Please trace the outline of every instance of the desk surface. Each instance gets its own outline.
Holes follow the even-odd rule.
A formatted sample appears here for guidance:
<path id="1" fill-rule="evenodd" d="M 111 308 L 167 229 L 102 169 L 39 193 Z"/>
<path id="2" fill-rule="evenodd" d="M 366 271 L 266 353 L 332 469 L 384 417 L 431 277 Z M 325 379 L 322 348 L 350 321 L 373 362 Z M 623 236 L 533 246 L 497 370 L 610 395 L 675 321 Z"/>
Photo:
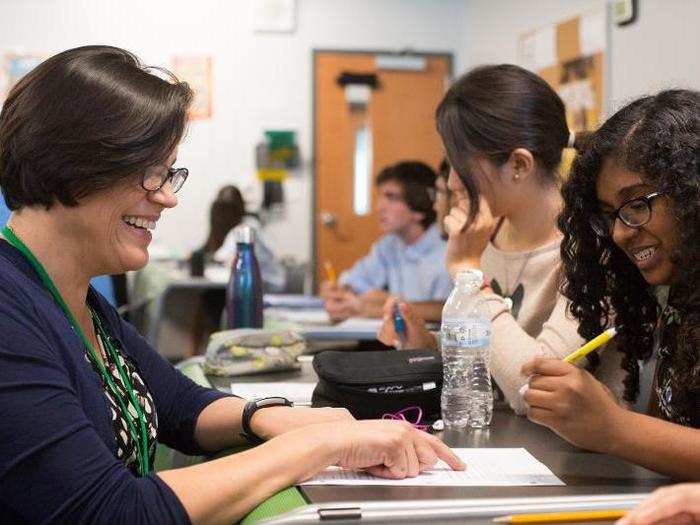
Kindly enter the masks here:
<path id="1" fill-rule="evenodd" d="M 301 487 L 305 495 L 311 503 L 323 503 L 332 501 L 438 499 L 493 497 L 548 496 L 584 494 L 610 494 L 648 492 L 661 485 L 669 483 L 670 479 L 612 456 L 588 452 L 577 448 L 562 439 L 548 429 L 516 415 L 506 406 L 498 406 L 494 411 L 493 420 L 489 429 L 460 432 L 444 432 L 437 434 L 452 447 L 523 447 L 552 470 L 566 485 L 562 486 L 510 487 L 402 487 L 380 486 L 315 486 Z M 266 374 L 236 378 L 236 382 L 300 381 L 313 382 L 317 379 L 310 363 L 304 362 L 301 371 Z M 211 378 L 212 385 L 227 390 L 230 386 L 231 378 Z"/>

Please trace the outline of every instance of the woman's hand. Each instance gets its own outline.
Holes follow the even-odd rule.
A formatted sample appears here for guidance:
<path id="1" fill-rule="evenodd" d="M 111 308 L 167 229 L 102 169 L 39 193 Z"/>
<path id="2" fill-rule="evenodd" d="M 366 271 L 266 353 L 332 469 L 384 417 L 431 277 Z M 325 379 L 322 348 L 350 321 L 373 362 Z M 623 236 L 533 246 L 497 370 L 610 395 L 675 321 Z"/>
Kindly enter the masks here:
<path id="1" fill-rule="evenodd" d="M 250 421 L 251 428 L 255 434 L 266 440 L 276 436 L 305 426 L 322 423 L 339 423 L 355 421 L 354 417 L 344 408 L 319 408 L 297 407 L 269 407 L 255 411 Z"/>
<path id="2" fill-rule="evenodd" d="M 434 466 L 439 458 L 455 470 L 464 470 L 466 466 L 440 439 L 416 428 L 405 422 L 378 420 L 365 420 L 339 424 L 325 424 L 314 427 L 314 438 L 323 440 L 333 448 L 333 464 L 350 469 L 362 469 L 373 475 L 388 478 L 401 479 L 407 477 L 415 477 L 421 472 Z"/>
<path id="3" fill-rule="evenodd" d="M 437 349 L 437 340 L 433 334 L 426 329 L 424 320 L 417 316 L 413 308 L 408 304 L 404 302 L 399 302 L 399 310 L 404 320 L 406 328 L 406 333 L 402 339 L 395 331 L 394 320 L 394 308 L 398 301 L 397 297 L 390 297 L 385 303 L 383 307 L 383 321 L 377 335 L 378 340 L 384 344 L 390 346 L 394 346 L 398 349 L 402 350 L 426 348 Z"/>
<path id="4" fill-rule="evenodd" d="M 494 217 L 487 202 L 482 196 L 479 202 L 479 211 L 471 223 L 469 221 L 469 201 L 465 197 L 459 200 L 457 206 L 452 207 L 444 222 L 445 229 L 448 234 L 448 238 L 446 258 L 446 265 L 449 273 L 454 278 L 461 269 L 469 269 L 480 268 L 480 259 L 482 254 L 489 242 L 498 224 L 498 218 Z"/>
<path id="5" fill-rule="evenodd" d="M 615 525 L 687 525 L 700 523 L 700 483 L 686 483 L 660 488 L 653 492 L 651 496 L 618 521 Z"/>
<path id="6" fill-rule="evenodd" d="M 527 415 L 530 420 L 548 427 L 568 441 L 580 447 L 599 452 L 611 452 L 615 445 L 615 433 L 621 426 L 621 420 L 626 412 L 618 403 L 610 391 L 587 371 L 558 359 L 536 358 L 522 366 L 521 374 L 530 376 L 529 387 L 523 394 L 523 400 L 528 406 Z"/>

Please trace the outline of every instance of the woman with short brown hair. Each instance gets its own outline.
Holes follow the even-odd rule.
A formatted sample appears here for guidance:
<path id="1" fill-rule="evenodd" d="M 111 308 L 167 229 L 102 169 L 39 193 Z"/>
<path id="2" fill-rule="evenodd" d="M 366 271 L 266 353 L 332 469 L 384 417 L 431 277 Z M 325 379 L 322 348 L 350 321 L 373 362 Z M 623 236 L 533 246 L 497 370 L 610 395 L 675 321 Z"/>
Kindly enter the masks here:
<path id="1" fill-rule="evenodd" d="M 11 523 L 232 523 L 274 492 L 305 479 L 332 463 L 393 477 L 414 476 L 441 457 L 457 468 L 461 462 L 436 438 L 399 422 L 355 421 L 345 410 L 291 408 L 283 398 L 247 403 L 237 397 L 196 386 L 157 354 L 88 283 L 92 276 L 140 269 L 148 260 L 148 245 L 161 213 L 177 204 L 175 195 L 187 178 L 187 169 L 174 167 L 192 90 L 163 71 L 166 80 L 155 75 L 130 53 L 114 47 L 90 46 L 65 51 L 45 61 L 14 86 L 0 114 L 0 185 L 13 213 L 0 241 L 0 379 L 0 516 Z M 251 450 L 188 468 L 153 473 L 153 458 L 156 440 L 190 454 L 213 452 L 245 441 L 264 442 Z"/>

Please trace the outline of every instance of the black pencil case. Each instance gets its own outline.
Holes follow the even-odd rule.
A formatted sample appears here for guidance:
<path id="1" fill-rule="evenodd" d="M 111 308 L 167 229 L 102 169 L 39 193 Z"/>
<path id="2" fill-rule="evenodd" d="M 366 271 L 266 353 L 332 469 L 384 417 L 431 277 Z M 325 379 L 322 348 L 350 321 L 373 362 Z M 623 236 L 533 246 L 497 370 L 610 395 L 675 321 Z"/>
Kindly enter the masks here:
<path id="1" fill-rule="evenodd" d="M 314 356 L 313 365 L 319 380 L 312 397 L 312 406 L 325 407 L 346 407 L 357 419 L 372 419 L 413 406 L 421 407 L 424 421 L 433 421 L 439 418 L 442 380 L 442 362 L 440 354 L 433 350 L 416 350 L 404 351 L 389 350 L 369 352 L 327 351 Z"/>

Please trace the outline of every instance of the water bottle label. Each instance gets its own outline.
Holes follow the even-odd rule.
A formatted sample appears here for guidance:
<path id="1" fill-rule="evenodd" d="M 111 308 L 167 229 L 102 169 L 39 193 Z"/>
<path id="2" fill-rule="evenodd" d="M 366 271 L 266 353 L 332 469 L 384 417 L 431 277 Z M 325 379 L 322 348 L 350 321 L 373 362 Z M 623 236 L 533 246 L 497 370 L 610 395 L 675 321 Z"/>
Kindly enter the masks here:
<path id="1" fill-rule="evenodd" d="M 490 323 L 486 320 L 470 320 L 469 322 L 459 321 L 443 321 L 441 328 L 441 342 L 442 348 L 452 347 L 453 348 L 475 348 L 488 346 L 491 335 L 491 328 Z"/>

